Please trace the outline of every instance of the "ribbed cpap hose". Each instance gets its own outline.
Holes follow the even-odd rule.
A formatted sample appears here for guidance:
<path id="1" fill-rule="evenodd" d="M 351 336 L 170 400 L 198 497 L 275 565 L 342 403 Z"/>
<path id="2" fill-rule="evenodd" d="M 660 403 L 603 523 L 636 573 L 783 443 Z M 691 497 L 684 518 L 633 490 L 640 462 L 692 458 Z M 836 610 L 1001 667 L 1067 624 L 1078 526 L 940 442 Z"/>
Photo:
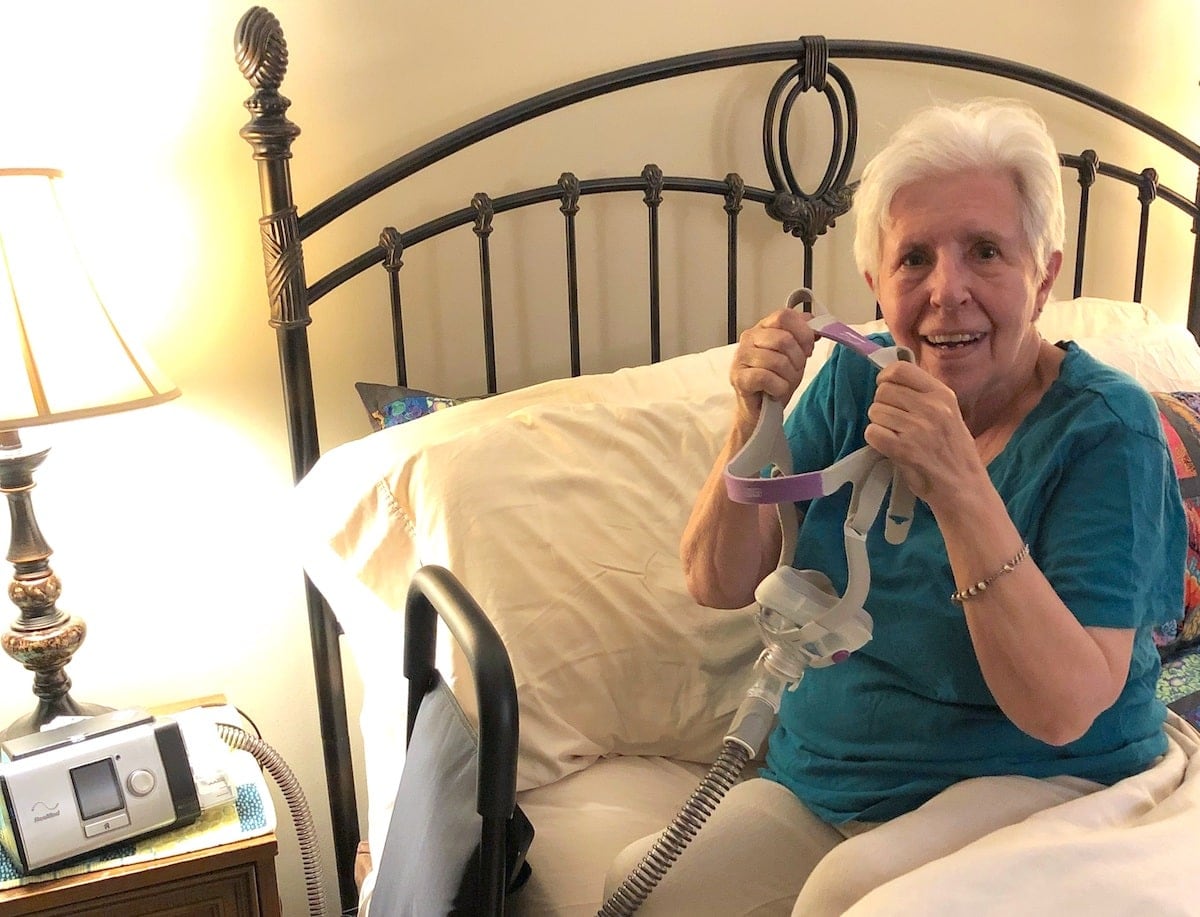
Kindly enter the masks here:
<path id="1" fill-rule="evenodd" d="M 608 899 L 598 913 L 598 917 L 630 917 L 642 904 L 693 839 L 721 800 L 736 782 L 751 756 L 749 749 L 740 742 L 727 738 L 718 757 L 698 787 L 656 841 L 649 852 Z"/>
<path id="2" fill-rule="evenodd" d="M 632 917 L 691 842 L 719 803 L 738 780 L 748 761 L 754 757 L 767 739 L 779 709 L 783 692 L 800 681 L 813 658 L 811 643 L 800 645 L 790 638 L 797 631 L 794 625 L 768 609 L 760 609 L 758 623 L 767 646 L 755 666 L 755 679 L 734 716 L 720 753 L 701 783 L 644 857 L 598 911 L 597 917 Z"/>
<path id="3" fill-rule="evenodd" d="M 311 917 L 326 917 L 326 907 L 321 881 L 320 853 L 310 808 L 299 782 L 286 762 L 269 744 L 239 728 L 226 724 L 217 724 L 218 732 L 223 741 L 233 749 L 248 751 L 271 776 L 285 799 L 293 822 L 302 860 L 307 900 Z"/>

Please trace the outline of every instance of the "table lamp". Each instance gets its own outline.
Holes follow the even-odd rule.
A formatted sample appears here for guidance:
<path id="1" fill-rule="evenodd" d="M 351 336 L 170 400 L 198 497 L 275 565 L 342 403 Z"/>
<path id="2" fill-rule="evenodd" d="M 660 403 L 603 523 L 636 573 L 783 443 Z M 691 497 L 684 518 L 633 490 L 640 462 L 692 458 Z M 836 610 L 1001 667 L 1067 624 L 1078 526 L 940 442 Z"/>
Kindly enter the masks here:
<path id="1" fill-rule="evenodd" d="M 6 496 L 11 518 L 11 542 L 7 558 L 15 569 L 8 591 L 20 614 L 0 640 L 6 652 L 33 673 L 37 708 L 8 727 L 2 735 L 8 739 L 33 732 L 60 715 L 85 716 L 108 709 L 76 702 L 70 695 L 71 682 L 63 670 L 87 633 L 83 620 L 56 607 L 62 584 L 47 562 L 52 552 L 40 530 L 32 508 L 33 473 L 50 450 L 23 447 L 18 429 L 158 404 L 178 396 L 179 391 L 119 329 L 100 300 L 76 248 L 61 207 L 58 188 L 63 173 L 52 168 L 0 169 L 0 491 Z"/>

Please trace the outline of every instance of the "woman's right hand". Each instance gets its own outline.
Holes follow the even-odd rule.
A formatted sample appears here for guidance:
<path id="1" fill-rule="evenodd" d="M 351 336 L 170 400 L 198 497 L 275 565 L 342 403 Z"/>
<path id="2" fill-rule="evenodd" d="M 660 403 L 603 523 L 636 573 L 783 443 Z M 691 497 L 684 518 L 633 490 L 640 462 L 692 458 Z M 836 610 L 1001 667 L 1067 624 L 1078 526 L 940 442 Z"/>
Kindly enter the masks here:
<path id="1" fill-rule="evenodd" d="M 782 536 L 774 507 L 736 503 L 729 500 L 723 470 L 751 436 L 757 424 L 764 394 L 786 404 L 800 385 L 808 358 L 813 352 L 815 335 L 804 312 L 781 308 L 742 333 L 731 363 L 730 380 L 736 395 L 734 424 L 699 494 L 681 540 L 681 556 L 688 590 L 699 603 L 716 608 L 741 608 L 753 601 L 755 587 L 778 563 Z"/>
<path id="2" fill-rule="evenodd" d="M 816 336 L 809 324 L 809 315 L 796 309 L 781 309 L 767 316 L 741 334 L 732 362 L 730 378 L 737 400 L 736 423 L 743 431 L 752 430 L 758 419 L 763 395 L 768 395 L 786 405 L 802 381 L 807 360 L 812 354 Z"/>

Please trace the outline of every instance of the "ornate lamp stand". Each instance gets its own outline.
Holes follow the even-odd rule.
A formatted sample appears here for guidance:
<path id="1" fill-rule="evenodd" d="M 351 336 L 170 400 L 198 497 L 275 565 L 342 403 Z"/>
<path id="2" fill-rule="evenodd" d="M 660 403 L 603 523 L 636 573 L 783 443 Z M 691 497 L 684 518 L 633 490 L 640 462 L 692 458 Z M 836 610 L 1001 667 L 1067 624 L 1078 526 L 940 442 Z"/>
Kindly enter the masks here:
<path id="1" fill-rule="evenodd" d="M 88 716 L 105 712 L 111 708 L 77 702 L 69 695 L 71 681 L 63 670 L 85 638 L 86 628 L 84 621 L 57 608 L 56 603 L 61 591 L 60 581 L 47 562 L 52 551 L 40 531 L 33 511 L 30 493 L 34 487 L 33 474 L 50 450 L 31 451 L 23 448 L 18 433 L 14 431 L 0 431 L 0 491 L 6 496 L 11 519 L 11 540 L 7 559 L 14 565 L 14 575 L 9 587 L 9 596 L 20 611 L 19 617 L 0 638 L 4 651 L 34 674 L 33 692 L 38 698 L 37 708 L 30 714 L 15 721 L 3 733 L 3 738 L 12 738 L 36 731 L 59 715 Z"/>

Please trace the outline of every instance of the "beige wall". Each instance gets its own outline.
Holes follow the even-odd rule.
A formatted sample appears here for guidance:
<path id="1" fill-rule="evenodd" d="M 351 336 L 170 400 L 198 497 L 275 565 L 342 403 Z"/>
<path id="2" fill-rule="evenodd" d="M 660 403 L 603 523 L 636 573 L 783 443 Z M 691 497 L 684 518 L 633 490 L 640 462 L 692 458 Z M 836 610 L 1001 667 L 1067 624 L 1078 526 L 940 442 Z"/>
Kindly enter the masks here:
<path id="1" fill-rule="evenodd" d="M 314 806 L 332 864 L 300 579 L 286 547 L 289 482 L 272 335 L 266 324 L 254 166 L 239 131 L 248 90 L 232 61 L 232 32 L 247 0 L 201 0 L 32 3 L 0 0 L 0 71 L 6 117 L 0 147 L 3 164 L 54 164 L 67 170 L 74 211 L 103 296 L 139 331 L 184 391 L 183 399 L 153 410 L 32 431 L 25 439 L 55 447 L 38 478 L 37 512 L 65 585 L 62 606 L 85 615 L 92 633 L 70 670 L 79 698 L 126 706 L 222 691 L 247 711 L 295 768 Z M 633 2 L 409 3 L 380 0 L 272 0 L 288 39 L 291 63 L 284 89 L 303 134 L 295 145 L 295 192 L 302 209 L 399 151 L 532 92 L 645 58 L 812 33 L 945 44 L 1032 62 L 1103 90 L 1199 136 L 1198 57 L 1187 45 L 1200 33 L 1198 7 L 1190 0 L 1008 4 L 1003 12 L 950 2 Z M 403 201 L 373 212 L 364 230 L 369 241 L 381 221 L 429 214 L 450 190 L 461 205 L 478 189 L 498 194 L 517 187 L 517 179 L 486 172 L 497 164 L 548 184 L 566 167 L 585 177 L 604 167 L 639 172 L 646 143 L 629 142 L 630 154 L 596 149 L 590 134 L 666 135 L 653 154 L 667 172 L 740 167 L 757 143 L 759 99 L 774 71 L 742 83 L 706 76 L 696 89 L 668 87 L 637 110 L 605 102 L 522 140 L 499 140 L 462 167 L 433 169 Z M 377 335 L 355 334 L 333 315 L 313 359 L 341 382 L 321 398 L 328 446 L 364 430 L 350 382 L 388 377 L 387 357 Z M 713 283 L 678 278 L 706 230 L 669 217 L 667 348 L 693 346 L 691 309 L 713 297 Z M 796 283 L 796 250 L 763 235 L 763 252 L 746 255 L 746 297 L 769 306 Z M 414 366 L 440 385 L 470 387 L 445 367 L 461 341 L 453 318 L 425 317 Z M 887 81 L 867 66 L 863 79 L 888 86 L 891 101 L 864 112 L 864 148 L 894 121 L 897 110 L 932 97 L 929 84 Z M 451 286 L 460 262 L 450 249 L 416 274 L 413 288 L 445 302 L 475 301 Z M 871 303 L 831 250 L 831 274 L 822 295 L 844 316 L 857 319 Z M 504 291 L 533 293 L 558 283 L 562 267 L 525 250 L 521 272 L 500 278 Z M 29 676 L 7 660 L 0 668 L 0 721 L 14 718 L 29 706 Z M 281 879 L 290 914 L 303 910 L 298 855 L 285 827 Z M 598 308 L 620 303 L 636 270 L 596 277 L 591 296 Z M 1151 279 L 1147 294 L 1173 319 L 1185 286 L 1164 274 Z M 373 290 L 359 282 L 328 309 L 376 309 Z M 554 365 L 551 356 L 518 352 L 512 384 Z M 367 247 L 334 234 L 327 253 L 310 255 L 310 280 L 338 253 Z M 688 122 L 714 125 L 701 142 L 676 140 Z M 528 329 L 545 319 L 526 303 L 509 323 Z M 602 337 L 618 352 L 629 329 L 601 324 Z M 966 78 L 945 92 L 975 94 L 981 84 Z M 1066 133 L 1087 129 L 1088 116 L 1071 113 Z M 618 237 L 594 236 L 594 245 L 620 250 Z M 1195 174 L 1176 183 L 1187 193 Z"/>

